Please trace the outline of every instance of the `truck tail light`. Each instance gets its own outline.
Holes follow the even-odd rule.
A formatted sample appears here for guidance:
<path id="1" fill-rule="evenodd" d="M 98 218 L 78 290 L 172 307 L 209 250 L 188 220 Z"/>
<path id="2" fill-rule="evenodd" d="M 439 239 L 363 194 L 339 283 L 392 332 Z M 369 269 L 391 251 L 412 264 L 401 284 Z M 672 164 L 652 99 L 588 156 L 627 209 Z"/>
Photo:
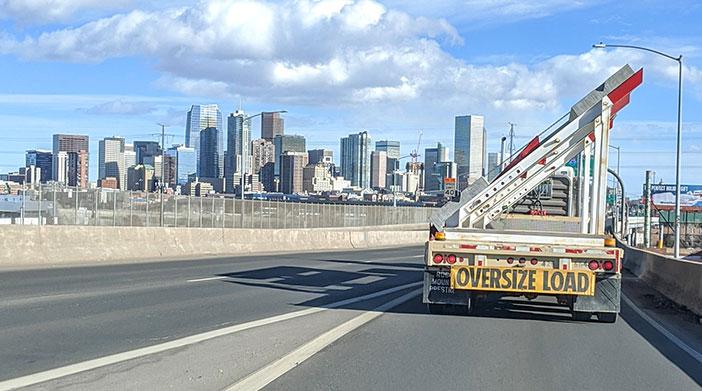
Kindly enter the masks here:
<path id="1" fill-rule="evenodd" d="M 523 258 L 523 257 L 519 259 L 519 263 L 521 264 L 525 264 L 526 262 L 526 258 Z"/>
<path id="2" fill-rule="evenodd" d="M 605 271 L 612 271 L 614 268 L 614 264 L 612 261 L 608 260 L 607 260 L 603 262 L 602 266 Z"/>
<path id="3" fill-rule="evenodd" d="M 507 262 L 508 264 L 512 264 L 514 261 L 515 260 L 511 257 L 509 257 L 508 259 L 507 257 Z"/>
<path id="4" fill-rule="evenodd" d="M 451 254 L 447 256 L 446 260 L 448 264 L 454 264 L 456 261 L 457 260 L 455 255 L 453 254 Z"/>
<path id="5" fill-rule="evenodd" d="M 531 265 L 537 265 L 538 263 L 538 259 L 534 258 L 533 257 L 530 261 Z"/>
<path id="6" fill-rule="evenodd" d="M 444 258 L 443 257 L 441 254 L 435 254 L 433 258 L 434 263 L 440 264 L 441 263 L 442 263 Z"/>
<path id="7" fill-rule="evenodd" d="M 600 265 L 598 261 L 594 260 L 591 260 L 588 264 L 588 268 L 593 271 L 599 269 Z"/>

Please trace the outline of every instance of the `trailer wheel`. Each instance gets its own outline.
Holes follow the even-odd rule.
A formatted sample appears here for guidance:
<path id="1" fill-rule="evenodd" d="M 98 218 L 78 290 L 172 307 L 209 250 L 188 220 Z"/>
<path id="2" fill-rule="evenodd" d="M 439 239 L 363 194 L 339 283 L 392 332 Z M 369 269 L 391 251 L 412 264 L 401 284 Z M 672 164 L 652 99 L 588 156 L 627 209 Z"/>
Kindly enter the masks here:
<path id="1" fill-rule="evenodd" d="M 572 316 L 573 320 L 578 321 L 589 321 L 591 318 L 592 314 L 591 312 L 573 311 L 572 312 Z"/>
<path id="2" fill-rule="evenodd" d="M 603 313 L 601 312 L 596 314 L 598 321 L 604 323 L 615 323 L 617 319 L 617 313 L 609 313 L 611 312 Z"/>

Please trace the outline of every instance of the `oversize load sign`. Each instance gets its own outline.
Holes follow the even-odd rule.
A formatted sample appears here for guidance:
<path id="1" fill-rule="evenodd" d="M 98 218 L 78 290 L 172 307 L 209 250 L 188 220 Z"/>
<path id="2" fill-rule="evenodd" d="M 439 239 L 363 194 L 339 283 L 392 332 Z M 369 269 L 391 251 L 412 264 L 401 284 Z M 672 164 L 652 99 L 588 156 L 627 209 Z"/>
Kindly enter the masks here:
<path id="1" fill-rule="evenodd" d="M 576 295 L 593 296 L 595 289 L 595 273 L 588 271 L 560 270 L 556 269 L 535 269 L 507 267 L 452 266 L 450 279 L 452 288 L 459 290 L 476 290 L 514 292 L 543 293 Z"/>

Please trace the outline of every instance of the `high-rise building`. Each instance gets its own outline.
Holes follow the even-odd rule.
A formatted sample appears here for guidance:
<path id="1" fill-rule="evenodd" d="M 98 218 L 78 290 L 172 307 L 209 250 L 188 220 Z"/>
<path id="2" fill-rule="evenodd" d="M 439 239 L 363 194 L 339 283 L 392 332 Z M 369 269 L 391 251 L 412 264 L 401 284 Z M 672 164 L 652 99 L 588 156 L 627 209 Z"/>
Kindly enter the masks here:
<path id="1" fill-rule="evenodd" d="M 454 159 L 457 165 L 459 188 L 462 191 L 467 185 L 472 183 L 484 175 L 484 171 L 486 143 L 484 124 L 484 117 L 477 115 L 455 116 L 455 136 Z"/>
<path id="2" fill-rule="evenodd" d="M 167 150 L 166 154 L 175 159 L 175 179 L 171 182 L 171 186 L 174 187 L 178 185 L 185 186 L 189 181 L 189 177 L 196 174 L 196 169 L 197 165 L 196 158 L 195 149 L 181 145 L 175 145 Z"/>
<path id="3" fill-rule="evenodd" d="M 457 178 L 457 166 L 455 162 L 449 161 L 444 161 L 435 163 L 434 170 L 435 174 L 439 183 L 439 189 L 435 189 L 441 191 L 445 190 L 445 178 Z"/>
<path id="4" fill-rule="evenodd" d="M 124 163 L 125 168 L 125 172 L 128 168 L 133 166 L 137 164 L 136 153 L 135 149 L 134 144 L 125 144 L 124 159 L 125 165 Z"/>
<path id="5" fill-rule="evenodd" d="M 84 188 L 88 188 L 88 174 L 87 170 L 88 164 L 88 152 L 83 150 L 76 152 L 67 152 L 67 184 L 71 186 Z"/>
<path id="6" fill-rule="evenodd" d="M 139 164 L 129 168 L 128 170 L 127 189 L 135 191 L 149 191 L 153 188 L 154 169 L 152 166 L 148 165 Z"/>
<path id="7" fill-rule="evenodd" d="M 381 189 L 385 188 L 386 184 L 387 164 L 387 151 L 373 151 L 371 154 L 371 187 L 374 189 Z"/>
<path id="8" fill-rule="evenodd" d="M 217 104 L 208 104 L 206 105 L 193 105 L 187 114 L 185 141 L 185 146 L 196 149 L 196 158 L 199 166 L 200 158 L 199 151 L 200 143 L 199 139 L 201 131 L 209 127 L 215 127 L 220 130 L 220 139 L 218 143 L 220 150 L 219 160 L 221 160 L 220 167 L 222 171 L 224 164 L 224 149 L 223 116 Z M 197 171 L 199 175 L 202 175 L 198 166 Z"/>
<path id="9" fill-rule="evenodd" d="M 271 141 L 273 141 L 277 135 L 284 135 L 284 119 L 280 117 L 280 113 L 276 112 L 263 112 L 261 119 L 261 138 Z"/>
<path id="10" fill-rule="evenodd" d="M 59 152 L 74 153 L 78 154 L 78 157 L 74 157 L 74 162 L 82 166 L 72 168 L 71 173 L 82 176 L 79 181 L 77 177 L 71 177 L 69 173 L 66 165 L 68 161 L 68 155 L 64 156 L 65 160 L 63 168 L 66 168 L 61 182 L 66 183 L 77 183 L 77 185 L 72 185 L 87 188 L 88 184 L 89 163 L 88 159 L 89 153 L 89 137 L 82 135 L 56 134 L 53 137 L 53 155 L 54 159 L 53 170 L 53 176 L 55 180 L 59 181 L 59 166 L 57 161 Z"/>
<path id="11" fill-rule="evenodd" d="M 222 178 L 223 174 L 220 168 L 220 153 L 221 149 L 219 145 L 221 131 L 215 127 L 209 127 L 201 131 L 199 138 L 200 145 L 199 150 L 199 176 L 205 178 Z"/>
<path id="12" fill-rule="evenodd" d="M 149 159 L 156 156 L 160 156 L 162 152 L 161 149 L 160 143 L 156 141 L 134 141 L 133 146 L 136 156 L 136 164 L 146 164 L 145 162 L 149 161 Z"/>
<path id="13" fill-rule="evenodd" d="M 275 150 L 275 175 L 280 176 L 281 165 L 280 160 L 281 156 L 286 152 L 301 152 L 306 154 L 306 144 L 304 136 L 298 135 L 276 135 L 273 141 Z"/>
<path id="14" fill-rule="evenodd" d="M 319 193 L 333 190 L 333 180 L 330 172 L 325 164 L 321 162 L 316 163 L 311 163 L 304 167 L 303 172 L 303 191 L 310 193 Z"/>
<path id="15" fill-rule="evenodd" d="M 245 112 L 240 109 L 228 117 L 228 124 L 227 147 L 226 158 L 224 174 L 226 179 L 227 192 L 234 192 L 234 188 L 237 184 L 233 182 L 236 173 L 250 174 L 252 170 L 251 143 L 251 121 L 246 119 Z"/>
<path id="16" fill-rule="evenodd" d="M 424 191 L 437 191 L 441 189 L 441 179 L 436 170 L 437 163 L 442 162 L 449 161 L 449 153 L 448 148 L 444 147 L 440 142 L 435 148 L 426 148 L 424 155 Z"/>
<path id="17" fill-rule="evenodd" d="M 375 143 L 375 151 L 384 151 L 387 153 L 387 157 L 391 159 L 398 159 L 399 161 L 400 155 L 400 142 L 398 141 L 384 140 L 380 140 Z"/>
<path id="18" fill-rule="evenodd" d="M 125 142 L 124 138 L 118 137 L 108 137 L 99 141 L 99 150 L 98 165 L 99 170 L 98 179 L 101 180 L 109 177 L 117 179 L 117 189 L 126 189 L 127 173 L 125 166 Z"/>
<path id="19" fill-rule="evenodd" d="M 286 151 L 281 156 L 280 191 L 286 194 L 301 193 L 303 192 L 303 169 L 307 164 L 307 159 L 308 157 L 306 152 L 294 152 Z"/>
<path id="20" fill-rule="evenodd" d="M 365 131 L 359 133 L 350 135 L 341 139 L 340 152 L 341 150 L 341 174 L 348 180 L 350 180 L 352 186 L 364 188 L 370 187 L 370 151 L 371 139 L 367 132 Z"/>
<path id="21" fill-rule="evenodd" d="M 45 183 L 52 180 L 53 172 L 53 155 L 51 151 L 45 150 L 28 150 L 26 153 L 25 164 L 27 168 L 33 166 L 39 169 L 39 178 L 34 178 L 36 183 L 37 182 Z"/>
<path id="22" fill-rule="evenodd" d="M 277 184 L 275 173 L 275 162 L 268 162 L 261 168 L 260 173 L 260 180 L 263 185 L 264 190 L 270 192 L 274 192 L 279 191 Z"/>
<path id="23" fill-rule="evenodd" d="M 315 149 L 308 151 L 308 156 L 309 164 L 313 164 L 322 163 L 326 165 L 333 164 L 333 151 L 329 149 Z"/>
<path id="24" fill-rule="evenodd" d="M 487 160 L 488 158 L 487 171 L 487 178 L 490 183 L 501 171 L 499 165 L 500 153 L 496 152 L 488 153 Z"/>
<path id="25" fill-rule="evenodd" d="M 252 160 L 252 173 L 260 174 L 261 169 L 268 163 L 275 163 L 275 148 L 273 142 L 265 139 L 260 139 L 256 139 L 251 142 Z"/>

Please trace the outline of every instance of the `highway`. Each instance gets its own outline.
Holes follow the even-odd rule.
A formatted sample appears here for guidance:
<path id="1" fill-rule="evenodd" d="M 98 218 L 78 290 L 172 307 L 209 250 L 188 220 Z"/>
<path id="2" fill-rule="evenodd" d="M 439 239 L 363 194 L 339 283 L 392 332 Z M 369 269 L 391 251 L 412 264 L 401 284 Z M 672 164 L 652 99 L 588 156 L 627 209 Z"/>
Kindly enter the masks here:
<path id="1" fill-rule="evenodd" d="M 198 260 L 1 272 L 0 282 L 0 390 L 20 386 L 29 389 L 165 389 L 202 390 L 266 388 L 275 390 L 480 389 L 540 389 L 697 390 L 702 388 L 702 363 L 693 351 L 686 351 L 641 317 L 639 308 L 624 304 L 622 317 L 613 325 L 572 321 L 567 310 L 548 300 L 504 300 L 477 316 L 430 316 L 421 302 L 418 289 L 422 276 L 422 247 L 413 248 L 202 259 Z M 673 332 L 695 349 L 699 344 L 699 325 L 673 324 Z M 630 276 L 624 290 L 637 302 L 636 282 Z M 671 317 L 663 313 L 663 325 Z"/>

